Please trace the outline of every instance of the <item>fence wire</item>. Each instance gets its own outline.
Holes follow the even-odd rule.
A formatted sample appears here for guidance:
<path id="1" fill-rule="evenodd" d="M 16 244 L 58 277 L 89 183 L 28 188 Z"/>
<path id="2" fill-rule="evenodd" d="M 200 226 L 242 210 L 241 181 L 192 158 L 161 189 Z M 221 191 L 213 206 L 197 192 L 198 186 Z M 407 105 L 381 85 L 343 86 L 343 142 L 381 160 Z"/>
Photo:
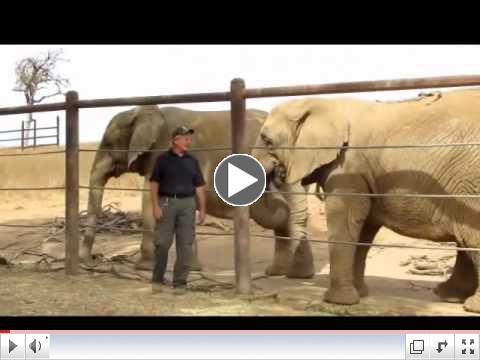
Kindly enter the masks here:
<path id="1" fill-rule="evenodd" d="M 363 197 L 369 197 L 373 198 L 377 197 L 414 198 L 476 198 L 480 198 L 480 194 L 429 194 L 407 193 L 367 193 L 333 192 L 301 192 L 287 191 L 265 190 L 264 193 L 271 193 L 293 195 L 312 195 L 324 197 Z M 78 188 L 87 189 L 122 191 L 127 191 L 150 192 L 150 189 L 134 188 L 110 187 L 99 187 L 83 186 L 83 185 Z M 212 189 L 206 189 L 207 192 L 216 192 Z"/>
<path id="2" fill-rule="evenodd" d="M 450 143 L 446 144 L 442 143 L 432 144 L 409 144 L 387 145 L 376 145 L 354 146 L 349 145 L 329 146 L 302 147 L 296 146 L 292 146 L 276 147 L 272 148 L 272 146 L 251 146 L 250 149 L 283 150 L 329 150 L 333 149 L 342 150 L 346 150 L 350 149 L 355 150 L 378 149 L 395 149 L 418 148 L 425 148 L 448 147 L 480 146 L 480 142 L 474 142 L 472 143 Z"/>
<path id="3" fill-rule="evenodd" d="M 468 142 L 464 143 L 450 143 L 446 144 L 442 143 L 428 144 L 409 144 L 387 145 L 374 145 L 356 146 L 350 145 L 328 146 L 301 147 L 297 146 L 289 146 L 275 147 L 274 150 L 329 150 L 333 149 L 340 150 L 346 150 L 350 149 L 355 150 L 382 149 L 389 149 L 428 148 L 457 147 L 480 146 L 480 142 Z M 152 149 L 84 149 L 80 148 L 79 152 L 142 152 L 146 153 L 167 151 L 170 148 Z M 203 151 L 232 150 L 232 147 L 202 147 L 200 148 L 192 148 L 188 150 L 192 152 Z M 260 149 L 271 150 L 272 146 L 261 146 L 249 145 L 249 149 Z"/>
<path id="4" fill-rule="evenodd" d="M 265 193 L 276 193 L 294 195 L 315 195 L 325 197 L 333 196 L 344 197 L 373 197 L 371 198 L 380 197 L 396 197 L 403 198 L 401 197 L 418 198 L 480 198 L 480 194 L 429 194 L 407 193 L 369 193 L 353 192 L 355 193 L 347 192 L 299 192 L 285 191 L 265 190 Z"/>
<path id="5" fill-rule="evenodd" d="M 480 252 L 480 248 L 458 247 L 412 246 L 401 244 L 381 244 L 369 243 L 325 240 L 314 238 L 302 238 L 268 235 L 257 233 L 249 233 L 253 237 L 268 239 L 278 239 L 298 241 L 303 241 L 326 244 L 336 244 L 354 246 L 389 248 L 421 249 L 424 250 L 444 250 L 465 251 Z M 106 225 L 81 225 L 85 228 L 92 228 L 96 230 L 116 230 L 138 234 L 149 233 L 155 233 L 155 231 L 143 229 L 131 229 L 122 227 Z M 35 225 L 13 224 L 0 224 L 0 227 L 25 228 L 51 228 L 55 226 L 54 223 L 45 223 L 43 224 Z M 202 232 L 200 231 L 195 233 L 195 235 L 206 236 L 234 236 L 235 232 L 222 232 L 218 233 L 212 232 Z"/>
<path id="6" fill-rule="evenodd" d="M 81 148 L 80 147 L 79 152 L 118 152 L 122 153 L 129 152 L 141 152 L 145 153 L 162 152 L 167 151 L 171 148 L 151 149 L 85 149 Z M 204 147 L 200 148 L 192 148 L 188 150 L 189 152 L 208 151 L 228 150 L 232 150 L 232 147 Z"/>
<path id="7" fill-rule="evenodd" d="M 0 188 L 0 191 L 27 191 L 36 190 L 34 191 L 43 190 L 64 190 L 67 188 L 63 187 L 42 187 L 20 188 L 17 187 L 13 188 Z"/>

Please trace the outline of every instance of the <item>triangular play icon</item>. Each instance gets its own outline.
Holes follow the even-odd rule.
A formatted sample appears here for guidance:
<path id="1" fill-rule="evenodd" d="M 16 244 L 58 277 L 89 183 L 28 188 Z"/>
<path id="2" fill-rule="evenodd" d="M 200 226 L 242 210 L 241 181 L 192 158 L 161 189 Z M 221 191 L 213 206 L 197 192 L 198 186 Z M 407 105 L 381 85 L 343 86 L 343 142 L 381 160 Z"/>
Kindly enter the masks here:
<path id="1" fill-rule="evenodd" d="M 234 195 L 255 183 L 259 180 L 236 166 L 228 162 L 228 198 Z"/>
<path id="2" fill-rule="evenodd" d="M 10 353 L 19 345 L 17 345 L 13 342 L 10 340 L 9 341 L 9 353 Z"/>

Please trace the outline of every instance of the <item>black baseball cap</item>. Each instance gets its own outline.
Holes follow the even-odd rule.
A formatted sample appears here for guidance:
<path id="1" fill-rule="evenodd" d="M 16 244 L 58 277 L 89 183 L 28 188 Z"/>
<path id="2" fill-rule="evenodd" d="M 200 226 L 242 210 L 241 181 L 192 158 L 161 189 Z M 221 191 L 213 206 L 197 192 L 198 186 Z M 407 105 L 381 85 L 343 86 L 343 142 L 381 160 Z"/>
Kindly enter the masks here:
<path id="1" fill-rule="evenodd" d="M 184 126 L 179 126 L 173 130 L 172 134 L 172 138 L 173 138 L 178 135 L 182 135 L 193 134 L 194 132 L 194 130 L 188 127 L 183 125 Z"/>

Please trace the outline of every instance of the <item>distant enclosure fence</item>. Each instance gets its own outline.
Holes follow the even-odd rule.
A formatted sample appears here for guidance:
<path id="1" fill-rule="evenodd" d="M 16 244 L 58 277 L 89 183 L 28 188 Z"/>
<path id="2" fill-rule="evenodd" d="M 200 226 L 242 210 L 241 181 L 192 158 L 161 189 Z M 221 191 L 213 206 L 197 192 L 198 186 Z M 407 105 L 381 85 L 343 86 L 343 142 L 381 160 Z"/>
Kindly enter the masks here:
<path id="1" fill-rule="evenodd" d="M 79 152 L 88 150 L 79 149 L 79 109 L 88 108 L 122 106 L 230 101 L 231 121 L 232 153 L 248 153 L 251 148 L 246 142 L 246 98 L 252 98 L 365 92 L 469 86 L 480 86 L 480 75 L 458 76 L 388 80 L 277 87 L 246 89 L 243 79 L 232 79 L 229 92 L 202 93 L 158 96 L 80 100 L 76 91 L 67 92 L 65 102 L 25 106 L 0 108 L 0 115 L 66 110 L 66 170 L 65 193 L 66 197 L 65 218 L 66 228 L 65 251 L 65 269 L 67 274 L 78 274 L 79 252 L 79 189 L 91 189 L 91 187 L 79 185 Z M 239 293 L 249 293 L 251 286 L 250 253 L 249 207 L 236 207 L 234 213 L 234 251 L 236 288 Z M 358 196 L 381 197 L 390 194 L 330 193 L 325 196 Z M 395 196 L 415 196 L 422 197 L 437 196 L 437 194 L 395 194 Z M 358 246 L 371 246 L 375 244 L 367 244 L 343 242 L 334 242 Z M 480 249 L 457 248 L 457 250 L 477 251 Z M 442 196 L 453 198 L 463 196 L 451 194 Z M 480 145 L 476 144 L 455 144 L 455 146 L 465 146 Z M 313 239 L 299 239 L 287 238 L 293 240 L 316 241 Z M 400 147 L 424 147 L 413 144 Z M 46 190 L 59 188 L 36 188 L 35 190 Z M 25 225 L 3 225 L 9 226 L 38 227 Z M 437 146 L 437 144 L 427 144 L 426 146 Z M 128 189 L 138 191 L 145 191 L 142 189 Z M 480 197 L 480 194 L 467 196 Z M 18 188 L 17 190 L 34 190 L 26 189 Z M 332 243 L 334 241 L 318 241 Z M 127 151 L 135 151 L 138 149 L 131 149 Z"/>
<path id="2" fill-rule="evenodd" d="M 60 125 L 59 127 L 60 120 L 58 115 L 56 118 L 56 126 L 46 127 L 37 127 L 37 120 L 35 119 L 32 120 L 33 128 L 29 129 L 25 129 L 25 121 L 22 121 L 21 129 L 8 130 L 0 131 L 0 134 L 20 133 L 20 137 L 12 138 L 6 138 L 8 139 L 1 138 L 0 143 L 9 142 L 15 142 L 20 141 L 20 146 L 22 150 L 27 147 L 31 147 L 35 148 L 41 146 L 56 145 L 58 146 L 60 142 L 59 135 Z M 38 131 L 43 131 L 46 130 L 55 130 L 55 135 L 38 135 Z M 38 143 L 37 139 L 46 139 L 49 138 L 55 138 L 55 142 L 45 143 Z M 33 144 L 29 145 L 29 140 L 33 140 Z M 33 133 L 32 137 L 29 136 L 29 133 Z"/>

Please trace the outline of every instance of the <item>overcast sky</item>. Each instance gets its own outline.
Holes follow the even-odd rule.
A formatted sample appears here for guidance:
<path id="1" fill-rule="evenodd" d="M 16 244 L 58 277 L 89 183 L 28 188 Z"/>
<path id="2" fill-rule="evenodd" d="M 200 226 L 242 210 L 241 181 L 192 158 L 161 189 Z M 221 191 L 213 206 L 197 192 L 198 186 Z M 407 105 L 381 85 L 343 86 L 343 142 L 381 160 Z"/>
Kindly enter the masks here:
<path id="1" fill-rule="evenodd" d="M 0 45 L 0 107 L 24 105 L 24 98 L 22 93 L 12 91 L 15 84 L 14 68 L 17 61 L 24 57 L 37 55 L 51 49 L 64 49 L 64 56 L 71 62 L 59 64 L 58 71 L 71 82 L 70 89 L 78 91 L 81 99 L 160 95 L 202 92 L 228 91 L 231 78 L 243 77 L 248 87 L 259 87 L 339 82 L 437 76 L 480 74 L 480 46 L 462 45 L 435 46 L 429 45 L 404 46 L 362 45 L 347 46 L 341 45 L 199 45 L 80 45 L 39 45 L 25 46 Z M 114 107 L 80 110 L 80 142 L 99 141 L 108 122 L 113 115 L 131 107 Z M 399 99 L 417 95 L 421 90 L 352 94 L 347 95 L 370 99 Z M 63 144 L 64 130 L 64 112 L 35 114 L 39 127 L 54 125 L 56 116 L 61 116 L 61 140 Z M 247 99 L 247 106 L 268 111 L 276 104 L 288 98 Z M 0 116 L 0 130 L 18 129 L 26 115 Z M 202 110 L 229 109 L 229 102 L 198 104 L 179 104 L 180 107 Z M 46 102 L 63 101 L 63 97 L 48 98 Z M 0 133 L 0 140 L 17 135 Z M 0 146 L 9 144 L 1 141 Z"/>

